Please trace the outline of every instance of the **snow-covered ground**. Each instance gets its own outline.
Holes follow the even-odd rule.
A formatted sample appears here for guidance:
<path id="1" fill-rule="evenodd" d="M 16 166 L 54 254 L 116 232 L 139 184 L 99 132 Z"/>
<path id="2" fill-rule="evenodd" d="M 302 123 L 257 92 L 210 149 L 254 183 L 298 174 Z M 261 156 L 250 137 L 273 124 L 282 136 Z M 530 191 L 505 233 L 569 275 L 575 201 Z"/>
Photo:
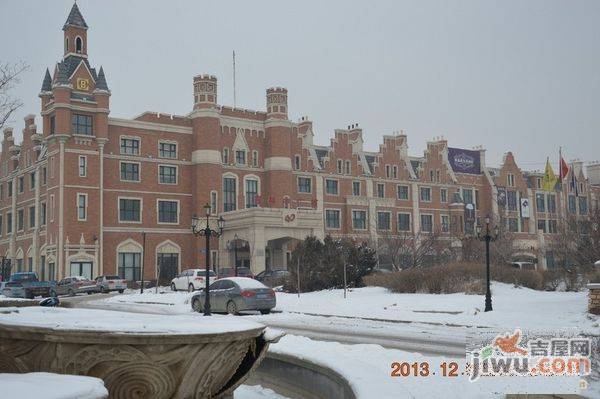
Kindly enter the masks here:
<path id="1" fill-rule="evenodd" d="M 0 373 L 0 394 L 2 398 L 37 399 L 41 398 L 48 399 L 100 399 L 108 397 L 108 392 L 104 385 L 103 381 L 97 378 L 83 376 L 67 375 L 37 372 L 37 373 L 16 374 L 6 373 Z"/>

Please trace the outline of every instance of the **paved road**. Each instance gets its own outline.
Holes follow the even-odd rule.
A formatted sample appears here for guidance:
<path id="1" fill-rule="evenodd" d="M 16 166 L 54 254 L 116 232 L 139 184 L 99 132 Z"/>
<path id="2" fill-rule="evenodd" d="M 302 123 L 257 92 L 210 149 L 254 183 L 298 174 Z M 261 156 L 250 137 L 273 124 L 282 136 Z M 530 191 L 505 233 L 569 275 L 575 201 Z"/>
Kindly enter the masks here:
<path id="1" fill-rule="evenodd" d="M 465 357 L 465 341 L 466 329 L 461 327 L 445 326 L 435 326 L 419 323 L 394 323 L 345 317 L 343 318 L 296 314 L 276 313 L 264 316 L 258 315 L 240 316 L 253 318 L 259 322 L 270 327 L 282 330 L 290 334 L 304 336 L 312 339 L 324 341 L 332 341 L 350 344 L 373 344 L 380 345 L 386 348 L 417 352 L 428 355 L 439 355 L 453 357 Z M 102 304 L 92 303 L 97 300 L 119 293 L 103 294 L 81 295 L 73 297 L 60 297 L 63 306 L 84 308 L 107 309 L 127 312 L 157 314 L 171 314 L 165 306 L 164 310 L 159 306 L 132 306 L 128 304 Z"/>

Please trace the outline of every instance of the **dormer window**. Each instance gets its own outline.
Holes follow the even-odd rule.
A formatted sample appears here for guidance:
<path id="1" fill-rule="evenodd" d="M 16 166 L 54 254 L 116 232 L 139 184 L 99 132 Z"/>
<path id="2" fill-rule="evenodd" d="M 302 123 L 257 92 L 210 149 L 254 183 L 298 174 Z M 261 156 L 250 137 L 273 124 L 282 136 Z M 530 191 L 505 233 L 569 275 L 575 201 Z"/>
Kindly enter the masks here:
<path id="1" fill-rule="evenodd" d="M 81 38 L 79 37 L 77 37 L 76 40 L 76 53 L 82 53 L 82 45 L 83 43 Z"/>
<path id="2" fill-rule="evenodd" d="M 236 150 L 235 154 L 236 164 L 239 165 L 246 165 L 246 152 L 243 150 Z"/>

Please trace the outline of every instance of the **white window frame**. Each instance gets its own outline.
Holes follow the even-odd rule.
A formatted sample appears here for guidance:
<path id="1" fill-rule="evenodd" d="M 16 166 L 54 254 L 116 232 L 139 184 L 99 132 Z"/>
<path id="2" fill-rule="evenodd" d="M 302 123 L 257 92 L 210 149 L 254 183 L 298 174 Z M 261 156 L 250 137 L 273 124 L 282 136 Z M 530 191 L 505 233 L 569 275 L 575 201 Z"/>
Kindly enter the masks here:
<path id="1" fill-rule="evenodd" d="M 157 180 L 158 184 L 165 185 L 178 185 L 179 183 L 179 170 L 178 165 L 168 164 L 158 164 L 157 173 Z M 176 176 L 175 183 L 161 182 L 160 177 L 161 179 L 160 172 L 160 168 L 163 167 L 174 167 L 176 171 L 175 178 Z M 140 178 L 141 176 L 141 169 L 140 171 Z"/>
<path id="2" fill-rule="evenodd" d="M 341 230 L 342 222 L 342 213 L 341 209 L 337 208 L 328 208 L 324 209 L 324 215 L 325 229 L 330 230 Z M 329 211 L 333 211 L 338 212 L 339 216 L 339 227 L 331 227 L 327 226 L 327 221 L 326 212 Z"/>
<path id="3" fill-rule="evenodd" d="M 377 198 L 386 198 L 386 184 L 384 183 L 376 183 L 376 193 Z M 379 195 L 379 187 L 383 187 L 383 189 L 382 196 Z"/>
<path id="4" fill-rule="evenodd" d="M 396 200 L 403 201 L 409 201 L 410 199 L 410 186 L 405 184 L 397 184 L 396 187 Z M 399 198 L 399 194 L 398 196 L 399 191 L 398 187 L 406 187 L 407 191 L 407 197 L 405 198 Z"/>
<path id="5" fill-rule="evenodd" d="M 444 187 L 440 188 L 440 203 L 448 203 L 448 189 Z M 443 200 L 442 191 L 445 191 L 445 200 Z"/>
<path id="6" fill-rule="evenodd" d="M 88 194 L 86 193 L 77 193 L 76 198 L 77 219 L 77 221 L 87 221 L 88 207 Z M 84 214 L 84 218 L 80 218 L 79 209 L 80 211 L 79 201 L 80 197 L 84 197 L 85 199 Z"/>
<path id="7" fill-rule="evenodd" d="M 449 233 L 450 231 L 450 215 L 445 213 L 441 214 L 440 215 L 440 232 L 443 233 Z M 447 230 L 444 230 L 444 228 L 443 217 L 449 218 L 448 219 Z"/>
<path id="8" fill-rule="evenodd" d="M 396 230 L 399 232 L 411 232 L 412 230 L 412 213 L 410 212 L 397 212 L 396 219 Z M 408 230 L 400 230 L 399 215 L 408 215 L 409 217 L 409 221 Z"/>
<path id="9" fill-rule="evenodd" d="M 157 198 L 156 201 L 156 218 L 157 224 L 164 225 L 180 225 L 181 207 L 180 200 L 176 199 L 164 198 Z M 177 204 L 177 221 L 175 222 L 160 222 L 159 208 L 159 204 L 161 201 L 164 202 L 176 202 Z M 140 217 L 141 215 L 141 208 L 140 210 Z"/>
<path id="10" fill-rule="evenodd" d="M 118 196 L 117 201 L 117 211 L 118 221 L 119 223 L 130 224 L 142 224 L 143 222 L 143 198 L 141 197 L 122 196 Z M 122 199 L 139 200 L 140 202 L 140 220 L 138 221 L 133 221 L 121 220 L 120 216 L 120 200 Z"/>
<path id="11" fill-rule="evenodd" d="M 219 204 L 219 200 L 218 191 L 216 190 L 211 190 L 210 195 L 210 199 L 211 213 L 212 215 L 216 215 L 218 212 Z M 213 194 L 215 197 L 214 208 L 213 206 Z"/>
<path id="12" fill-rule="evenodd" d="M 339 196 L 340 192 L 340 184 L 339 179 L 337 179 L 325 178 L 324 190 L 325 194 L 325 195 L 334 196 Z M 336 181 L 337 183 L 337 192 L 336 194 L 332 194 L 327 192 L 327 180 Z"/>
<path id="13" fill-rule="evenodd" d="M 369 215 L 367 210 L 363 209 L 355 208 L 356 209 L 351 209 L 351 219 L 352 229 L 358 231 L 367 231 L 369 226 Z M 363 228 L 356 228 L 354 224 L 354 219 L 353 215 L 355 211 L 358 212 L 364 212 L 365 214 L 365 227 Z"/>
<path id="14" fill-rule="evenodd" d="M 419 186 L 419 200 L 420 202 L 431 203 L 433 199 L 433 195 L 432 188 L 429 186 Z M 429 189 L 429 200 L 423 200 L 422 197 L 421 190 L 425 188 L 425 189 Z"/>
<path id="15" fill-rule="evenodd" d="M 435 231 L 435 218 L 433 213 L 420 213 L 419 218 L 420 231 L 423 233 L 431 234 L 432 233 Z M 431 227 L 431 231 L 424 231 L 423 229 L 422 216 L 431 216 L 431 220 L 432 222 Z"/>
<path id="16" fill-rule="evenodd" d="M 392 168 L 392 177 L 395 179 L 399 178 L 398 177 L 398 169 L 397 165 L 393 165 Z"/>
<path id="17" fill-rule="evenodd" d="M 159 140 L 157 146 L 157 157 L 161 159 L 178 159 L 179 157 L 179 151 L 178 153 L 179 147 L 178 142 L 173 140 Z M 175 145 L 175 157 L 167 157 L 161 156 L 160 147 L 161 144 L 164 144 Z"/>
<path id="18" fill-rule="evenodd" d="M 139 136 L 121 135 L 119 137 L 119 153 L 120 155 L 129 156 L 140 156 L 142 151 L 141 144 L 141 139 Z M 122 152 L 122 149 L 121 142 L 123 139 L 130 140 L 137 140 L 138 142 L 138 150 L 137 154 L 129 154 Z"/>
<path id="19" fill-rule="evenodd" d="M 225 165 L 229 165 L 231 163 L 230 156 L 230 151 L 228 147 L 224 147 L 221 153 L 221 163 Z M 227 158 L 225 161 L 225 157 Z"/>
<path id="20" fill-rule="evenodd" d="M 253 150 L 252 153 L 252 166 L 255 167 L 259 167 L 259 155 L 257 150 Z"/>
<path id="21" fill-rule="evenodd" d="M 246 182 L 249 180 L 257 181 L 257 196 L 261 197 L 261 180 L 259 176 L 252 174 L 248 174 L 250 175 L 245 175 L 243 178 L 243 198 L 244 208 L 242 209 L 252 209 L 247 207 L 247 187 Z M 255 208 L 260 207 L 258 206 L 260 205 L 256 204 Z"/>
<path id="22" fill-rule="evenodd" d="M 50 219 L 49 217 L 50 222 L 53 222 L 54 220 L 55 198 L 54 194 L 51 194 L 50 197 Z"/>
<path id="23" fill-rule="evenodd" d="M 79 155 L 78 160 L 78 173 L 79 177 L 87 177 L 87 156 L 83 155 Z M 83 162 L 83 175 L 82 172 L 82 160 Z"/>
<path id="24" fill-rule="evenodd" d="M 294 157 L 294 170 L 301 170 L 301 157 L 299 154 L 295 154 Z"/>
<path id="25" fill-rule="evenodd" d="M 337 173 L 339 174 L 343 174 L 343 160 L 341 159 L 337 159 Z"/>
<path id="26" fill-rule="evenodd" d="M 390 211 L 377 211 L 377 218 L 376 223 L 378 232 L 379 231 L 392 231 L 393 224 L 392 217 L 392 212 Z M 379 214 L 382 213 L 387 213 L 389 217 L 389 227 L 388 229 L 384 229 L 380 228 L 379 223 Z"/>
<path id="27" fill-rule="evenodd" d="M 361 186 L 361 181 L 354 180 L 353 182 L 352 180 L 352 195 L 355 196 L 361 196 L 362 191 Z M 357 184 L 358 182 L 358 186 L 359 190 L 358 194 L 355 194 L 354 189 L 354 185 Z"/>
<path id="28" fill-rule="evenodd" d="M 312 194 L 313 190 L 313 181 L 312 176 L 298 176 L 297 179 L 297 183 L 296 187 L 298 194 Z M 306 179 L 310 180 L 310 191 L 308 192 L 303 192 L 299 190 L 300 186 L 299 182 L 300 178 Z M 339 187 L 338 190 L 339 192 Z"/>
<path id="29" fill-rule="evenodd" d="M 132 161 L 126 160 L 128 161 L 119 161 L 119 177 L 121 182 L 132 183 L 139 183 L 141 182 L 142 168 L 141 162 L 136 161 Z M 138 164 L 138 180 L 125 180 L 122 178 L 121 171 L 121 166 L 123 163 Z"/>
<path id="30" fill-rule="evenodd" d="M 352 174 L 351 162 L 350 160 L 346 160 L 344 163 L 344 170 L 345 174 L 350 175 Z"/>

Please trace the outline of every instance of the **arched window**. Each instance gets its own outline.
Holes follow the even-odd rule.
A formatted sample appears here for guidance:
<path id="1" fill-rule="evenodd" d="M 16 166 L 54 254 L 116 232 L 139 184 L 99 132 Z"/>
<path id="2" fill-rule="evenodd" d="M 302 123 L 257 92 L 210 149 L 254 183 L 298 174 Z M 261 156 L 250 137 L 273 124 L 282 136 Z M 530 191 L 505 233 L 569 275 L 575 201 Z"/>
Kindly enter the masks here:
<path id="1" fill-rule="evenodd" d="M 66 38 L 65 39 L 65 48 L 64 52 L 67 53 L 69 50 L 69 41 L 68 37 Z"/>
<path id="2" fill-rule="evenodd" d="M 79 37 L 77 37 L 76 40 L 76 53 L 81 53 L 82 51 L 82 39 Z"/>

